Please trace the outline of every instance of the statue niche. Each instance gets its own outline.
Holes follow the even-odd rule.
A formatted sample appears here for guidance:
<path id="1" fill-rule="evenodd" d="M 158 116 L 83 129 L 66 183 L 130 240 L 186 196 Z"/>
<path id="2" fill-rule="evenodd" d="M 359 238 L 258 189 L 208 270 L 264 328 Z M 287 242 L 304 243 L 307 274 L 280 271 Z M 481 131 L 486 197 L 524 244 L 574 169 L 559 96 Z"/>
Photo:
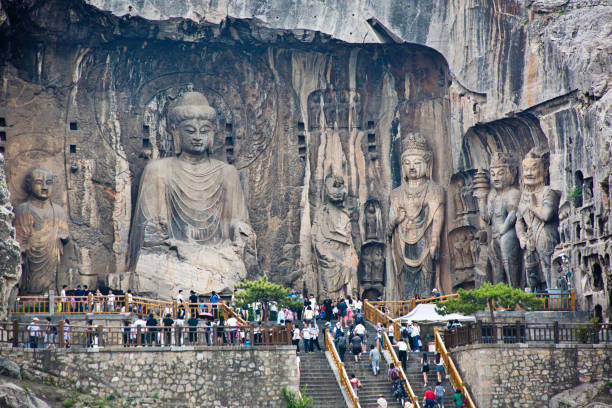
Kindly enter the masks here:
<path id="1" fill-rule="evenodd" d="M 358 260 L 353 246 L 351 228 L 351 222 L 348 211 L 345 207 L 345 201 L 347 192 L 343 177 L 331 174 L 325 178 L 325 202 L 322 207 L 316 211 L 312 228 L 312 245 L 315 256 L 315 265 L 318 273 L 319 291 L 319 298 L 330 298 L 334 299 L 341 296 L 356 295 L 357 284 L 356 280 Z"/>
<path id="2" fill-rule="evenodd" d="M 400 186 L 391 192 L 389 218 L 389 232 L 391 236 L 393 265 L 396 293 L 395 298 L 406 298 L 418 294 L 422 296 L 428 295 L 434 286 L 441 231 L 444 219 L 445 191 L 440 185 L 431 180 L 433 153 L 429 148 L 425 139 L 420 134 L 409 134 L 405 141 L 404 150 L 401 157 L 402 180 Z"/>
<path id="3" fill-rule="evenodd" d="M 523 181 L 517 215 L 516 226 L 516 231 L 521 247 L 524 251 L 524 260 L 527 282 L 532 291 L 550 288 L 554 286 L 551 270 L 551 259 L 555 246 L 559 243 L 558 222 L 559 194 L 546 184 L 548 165 L 548 152 L 537 147 L 528 152 L 522 163 Z"/>
<path id="4" fill-rule="evenodd" d="M 236 168 L 211 157 L 212 146 L 217 129 L 216 113 L 204 95 L 198 92 L 187 92 L 178 98 L 168 111 L 170 130 L 173 136 L 175 156 L 153 161 L 146 166 L 142 175 L 136 208 L 132 224 L 130 243 L 131 268 L 135 272 L 130 283 L 131 288 L 140 293 L 148 293 L 163 297 L 172 296 L 178 288 L 192 288 L 201 293 L 230 289 L 247 276 L 243 258 L 255 249 L 255 235 L 248 222 L 247 206 Z"/>
<path id="5" fill-rule="evenodd" d="M 20 245 L 24 258 L 23 263 L 24 267 L 20 289 L 22 294 L 40 295 L 51 289 L 58 291 L 60 268 L 64 247 L 69 242 L 69 232 L 66 212 L 63 207 L 51 201 L 53 182 L 53 174 L 47 169 L 37 168 L 32 170 L 26 175 L 25 186 L 28 198 L 16 208 L 15 217 L 16 238 Z"/>
<path id="6" fill-rule="evenodd" d="M 362 249 L 359 270 L 359 278 L 361 289 L 368 289 L 372 287 L 377 287 L 381 291 L 385 284 L 385 256 L 384 252 L 385 248 L 384 243 L 373 242 L 366 244 Z"/>
<path id="7" fill-rule="evenodd" d="M 366 243 L 370 241 L 382 241 L 383 235 L 381 210 L 379 201 L 375 199 L 371 199 L 366 202 L 364 209 L 365 239 Z"/>

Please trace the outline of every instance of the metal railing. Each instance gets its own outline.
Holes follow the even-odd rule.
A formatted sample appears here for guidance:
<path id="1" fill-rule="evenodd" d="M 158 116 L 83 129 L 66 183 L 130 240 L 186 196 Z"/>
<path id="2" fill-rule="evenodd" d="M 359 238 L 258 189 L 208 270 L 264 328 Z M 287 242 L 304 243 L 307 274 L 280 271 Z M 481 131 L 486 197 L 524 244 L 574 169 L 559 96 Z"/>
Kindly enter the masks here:
<path id="1" fill-rule="evenodd" d="M 167 347 L 174 346 L 233 346 L 291 345 L 291 329 L 285 326 L 265 327 L 255 327 L 251 325 L 228 326 L 212 325 L 204 325 L 192 326 L 177 324 L 170 326 L 140 326 L 106 327 L 99 325 L 68 325 L 61 321 L 57 324 L 26 324 L 14 322 L 0 322 L 0 344 L 29 348 L 101 347 L 122 346 L 120 347 L 151 346 Z"/>
<path id="2" fill-rule="evenodd" d="M 353 408 L 360 408 L 359 398 L 357 396 L 350 383 L 344 364 L 341 360 L 338 354 L 334 344 L 334 340 L 329 331 L 330 330 L 325 330 L 325 344 L 326 350 L 330 352 L 335 366 L 338 372 L 340 379 L 341 385 L 345 388 L 351 402 Z"/>
<path id="3" fill-rule="evenodd" d="M 445 367 L 449 375 L 454 388 L 460 390 L 467 400 L 467 408 L 474 408 L 476 407 L 472 399 L 466 384 L 462 379 L 452 359 L 445 346 L 444 342 L 441 337 L 438 328 L 434 328 L 434 335 L 436 351 L 439 353 L 444 362 Z"/>
<path id="4" fill-rule="evenodd" d="M 459 346 L 474 344 L 485 344 L 498 343 L 511 344 L 518 343 L 541 344 L 580 343 L 589 344 L 612 343 L 612 324 L 588 323 L 561 323 L 555 322 L 548 324 L 531 324 L 518 321 L 514 324 L 500 323 L 493 324 L 481 323 L 471 324 L 449 330 L 443 332 L 445 346 L 449 349 Z"/>
<path id="5" fill-rule="evenodd" d="M 384 348 L 389 351 L 392 361 L 394 365 L 399 371 L 399 376 L 405 388 L 412 403 L 414 408 L 420 408 L 418 398 L 414 392 L 403 369 L 402 365 L 396 354 L 392 344 L 386 333 L 383 333 L 383 338 Z"/>

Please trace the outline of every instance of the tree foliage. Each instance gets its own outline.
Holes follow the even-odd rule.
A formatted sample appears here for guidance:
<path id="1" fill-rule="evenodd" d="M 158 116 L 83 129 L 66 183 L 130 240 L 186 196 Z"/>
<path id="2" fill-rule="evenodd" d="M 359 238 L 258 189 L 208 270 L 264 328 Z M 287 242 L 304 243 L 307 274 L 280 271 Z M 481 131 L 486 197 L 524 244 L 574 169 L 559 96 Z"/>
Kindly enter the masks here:
<path id="1" fill-rule="evenodd" d="M 443 315 L 453 313 L 472 314 L 476 311 L 490 309 L 492 321 L 494 321 L 493 310 L 499 308 L 510 310 L 515 310 L 518 308 L 525 310 L 534 310 L 543 307 L 543 299 L 537 297 L 532 293 L 526 293 L 521 289 L 512 287 L 502 283 L 494 285 L 488 282 L 479 288 L 471 290 L 458 289 L 458 298 L 452 298 L 445 301 L 437 302 L 436 311 Z"/>
<path id="2" fill-rule="evenodd" d="M 313 403 L 313 398 L 306 395 L 306 387 L 301 388 L 301 395 L 295 392 L 291 391 L 284 387 L 281 389 L 281 393 L 286 404 L 286 408 L 307 408 Z"/>
<path id="3" fill-rule="evenodd" d="M 266 305 L 271 302 L 276 302 L 279 308 L 290 307 L 303 307 L 303 303 L 295 302 L 288 296 L 291 289 L 270 281 L 265 277 L 252 281 L 245 281 L 237 286 L 238 291 L 235 296 L 236 302 L 238 306 L 246 306 L 252 303 L 260 302 Z"/>

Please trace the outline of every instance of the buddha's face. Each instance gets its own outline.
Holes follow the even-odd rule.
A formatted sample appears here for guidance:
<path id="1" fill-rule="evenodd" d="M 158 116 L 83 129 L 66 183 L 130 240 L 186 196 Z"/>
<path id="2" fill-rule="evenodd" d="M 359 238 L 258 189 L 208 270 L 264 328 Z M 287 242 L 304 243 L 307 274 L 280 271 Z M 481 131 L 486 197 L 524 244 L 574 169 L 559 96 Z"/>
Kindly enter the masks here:
<path id="1" fill-rule="evenodd" d="M 514 176 L 511 171 L 507 166 L 501 166 L 499 167 L 491 167 L 490 171 L 491 183 L 496 190 L 502 190 L 510 186 L 513 182 Z"/>
<path id="2" fill-rule="evenodd" d="M 545 181 L 545 174 L 544 165 L 541 159 L 533 158 L 525 158 L 522 163 L 523 177 L 523 181 L 526 186 L 537 186 L 544 185 Z"/>
<path id="3" fill-rule="evenodd" d="M 195 155 L 202 155 L 211 147 L 215 134 L 215 126 L 211 121 L 200 118 L 192 118 L 181 121 L 176 127 L 176 132 L 180 139 L 182 152 L 189 153 Z"/>
<path id="4" fill-rule="evenodd" d="M 325 183 L 327 194 L 331 202 L 341 202 L 345 199 L 346 191 L 344 181 L 341 177 L 330 177 L 326 179 Z"/>
<path id="5" fill-rule="evenodd" d="M 31 179 L 30 183 L 31 195 L 35 198 L 41 200 L 48 200 L 52 193 L 53 181 L 53 175 L 45 171 L 34 170 L 31 175 Z"/>
<path id="6" fill-rule="evenodd" d="M 415 180 L 423 178 L 426 176 L 428 163 L 422 155 L 416 154 L 410 154 L 402 157 L 402 170 L 405 179 L 410 180 Z"/>

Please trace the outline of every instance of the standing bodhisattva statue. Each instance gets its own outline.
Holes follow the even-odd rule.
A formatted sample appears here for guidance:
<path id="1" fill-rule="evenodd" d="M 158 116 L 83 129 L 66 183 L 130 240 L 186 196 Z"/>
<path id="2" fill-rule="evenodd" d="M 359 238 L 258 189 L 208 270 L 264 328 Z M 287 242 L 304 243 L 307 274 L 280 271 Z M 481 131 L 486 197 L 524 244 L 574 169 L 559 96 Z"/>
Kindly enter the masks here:
<path id="1" fill-rule="evenodd" d="M 420 134 L 410 134 L 405 140 L 405 148 L 401 158 L 402 180 L 401 185 L 392 191 L 390 199 L 389 226 L 392 239 L 392 253 L 396 291 L 395 298 L 407 298 L 417 294 L 424 296 L 430 294 L 435 285 L 436 266 L 444 217 L 445 195 L 444 189 L 431 179 L 433 159 L 433 153 L 429 148 L 425 139 Z"/>
<path id="2" fill-rule="evenodd" d="M 505 282 L 514 287 L 518 287 L 521 281 L 520 274 L 520 266 L 521 262 L 519 244 L 515 229 L 518 207 L 521 193 L 515 185 L 517 173 L 517 164 L 511 154 L 500 152 L 495 152 L 492 157 L 490 167 L 490 175 L 492 188 L 488 195 L 486 209 L 481 209 L 481 215 L 486 222 L 491 225 L 492 238 L 489 243 L 489 258 L 493 272 L 492 280 L 494 284 Z"/>
<path id="3" fill-rule="evenodd" d="M 516 231 L 521 247 L 524 251 L 525 268 L 528 286 L 534 291 L 553 287 L 553 279 L 551 275 L 551 259 L 555 246 L 559 243 L 558 222 L 559 194 L 546 184 L 546 177 L 548 168 L 547 161 L 548 152 L 536 147 L 528 152 L 522 163 L 523 183 L 516 221 Z"/>
<path id="4" fill-rule="evenodd" d="M 15 221 L 16 237 L 24 256 L 24 269 L 22 277 L 21 293 L 35 295 L 42 294 L 53 288 L 58 294 L 58 281 L 59 268 L 64 247 L 69 242 L 69 234 L 66 211 L 62 207 L 53 203 L 50 198 L 52 194 L 53 182 L 53 174 L 47 169 L 38 168 L 31 170 L 26 176 L 25 185 L 29 198 L 17 207 Z"/>
<path id="5" fill-rule="evenodd" d="M 358 259 L 353 246 L 351 230 L 351 221 L 345 203 L 347 192 L 343 177 L 337 175 L 328 175 L 325 179 L 325 192 L 326 202 L 315 214 L 312 229 L 312 245 L 316 258 L 316 264 L 318 275 L 319 297 L 336 299 L 345 295 L 357 295 L 357 271 Z"/>
<path id="6" fill-rule="evenodd" d="M 130 285 L 143 293 L 154 292 L 158 295 L 171 294 L 176 287 L 193 287 L 200 292 L 229 289 L 247 274 L 238 250 L 233 254 L 228 248 L 238 249 L 236 243 L 245 242 L 254 245 L 255 235 L 248 222 L 247 207 L 238 172 L 235 167 L 210 157 L 217 126 L 216 112 L 203 94 L 189 91 L 178 98 L 168 113 L 169 128 L 174 138 L 175 156 L 153 161 L 146 166 L 143 173 L 131 232 L 130 251 L 132 267 L 140 278 L 140 283 Z M 146 269 L 156 267 L 170 275 L 169 281 L 155 289 L 157 277 L 143 278 L 148 273 Z M 145 248 L 150 248 L 151 257 L 142 268 L 136 265 L 141 262 L 142 253 Z M 166 253 L 174 251 L 178 254 L 173 259 Z M 166 252 L 155 250 L 162 247 Z"/>

